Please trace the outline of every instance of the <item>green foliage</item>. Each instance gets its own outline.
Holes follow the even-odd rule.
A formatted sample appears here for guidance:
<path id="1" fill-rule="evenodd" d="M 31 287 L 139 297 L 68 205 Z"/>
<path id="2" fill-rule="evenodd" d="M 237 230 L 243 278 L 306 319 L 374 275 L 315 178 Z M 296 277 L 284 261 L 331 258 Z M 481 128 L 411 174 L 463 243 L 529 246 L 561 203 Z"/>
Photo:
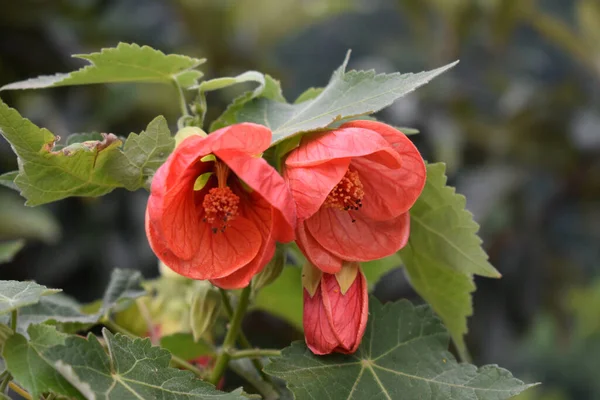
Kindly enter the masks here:
<path id="1" fill-rule="evenodd" d="M 43 393 L 48 392 L 59 393 L 70 398 L 83 399 L 84 397 L 54 367 L 54 361 L 48 357 L 48 350 L 54 346 L 63 344 L 68 336 L 57 331 L 54 327 L 46 325 L 33 325 L 28 329 L 29 341 L 22 334 L 15 334 L 8 339 L 4 345 L 3 354 L 7 367 L 18 383 L 26 389 L 36 400 Z"/>
<path id="2" fill-rule="evenodd" d="M 28 120 L 21 117 L 18 112 L 0 101 L 0 132 L 11 144 L 19 159 L 19 172 L 13 183 L 21 189 L 21 194 L 26 198 L 28 206 L 38 205 L 62 199 L 71 196 L 100 196 L 108 193 L 118 187 L 125 187 L 131 191 L 142 187 L 145 181 L 165 160 L 174 146 L 174 142 L 163 117 L 156 117 L 140 135 L 131 134 L 125 143 L 124 150 L 120 150 L 121 142 L 115 135 L 105 134 L 102 141 L 75 142 L 61 149 L 55 149 L 55 142 L 59 139 L 47 130 L 39 128 Z"/>
<path id="3" fill-rule="evenodd" d="M 302 318 L 303 296 L 301 278 L 301 268 L 290 266 L 285 266 L 281 274 L 272 284 L 261 289 L 257 294 L 254 300 L 254 305 L 258 308 L 264 310 L 285 320 L 301 331 L 302 329 Z"/>
<path id="4" fill-rule="evenodd" d="M 107 165 L 108 173 L 118 178 L 125 188 L 129 190 L 136 190 L 143 186 L 148 178 L 152 176 L 157 169 L 164 163 L 169 155 L 173 150 L 175 146 L 175 139 L 172 137 L 165 118 L 160 115 L 148 124 L 146 130 L 139 134 L 131 133 L 125 142 L 122 153 L 124 157 L 115 157 Z"/>
<path id="5" fill-rule="evenodd" d="M 168 351 L 175 356 L 177 356 L 184 359 L 193 360 L 199 357 L 204 356 L 213 355 L 214 352 L 211 346 L 203 340 L 194 340 L 193 334 L 185 333 L 177 333 L 172 335 L 162 336 L 160 340 L 160 346 Z"/>
<path id="6" fill-rule="evenodd" d="M 0 242 L 0 263 L 10 262 L 18 252 L 22 249 L 25 244 L 25 240 L 11 240 L 13 241 Z"/>
<path id="7" fill-rule="evenodd" d="M 130 300 L 142 296 L 146 293 L 145 289 L 141 286 L 142 276 L 140 272 L 136 270 L 126 269 L 115 269 L 111 275 L 111 279 L 102 299 L 102 305 L 99 314 L 103 316 L 112 311 L 118 311 L 123 302 L 127 303 Z"/>
<path id="8" fill-rule="evenodd" d="M 285 102 L 285 99 L 282 94 L 280 83 L 269 75 L 265 75 L 261 78 L 255 75 L 252 76 L 256 79 L 252 79 L 260 84 L 255 90 L 246 92 L 236 98 L 227 108 L 210 126 L 210 132 L 239 122 L 237 115 L 244 107 L 248 103 L 254 99 L 263 98 L 278 102 Z M 236 78 L 222 78 L 225 79 L 237 79 L 244 75 L 244 73 Z M 248 81 L 248 76 L 245 76 L 244 81 Z M 232 83 L 238 83 L 237 81 Z"/>
<path id="9" fill-rule="evenodd" d="M 59 292 L 61 291 L 57 289 L 50 289 L 45 286 L 32 282 L 8 281 L 0 281 L 0 315 L 3 314 L 8 313 L 21 307 L 37 303 L 42 296 L 46 296 Z"/>
<path id="10" fill-rule="evenodd" d="M 102 334 L 108 353 L 104 349 L 96 337 L 90 334 L 87 338 L 73 336 L 68 338 L 63 345 L 51 348 L 46 353 L 48 358 L 52 360 L 56 369 L 69 379 L 88 398 L 125 399 L 150 399 L 154 398 L 177 399 L 244 399 L 239 389 L 231 393 L 224 393 L 216 390 L 209 384 L 198 379 L 190 372 L 168 367 L 171 357 L 168 351 L 152 346 L 149 339 L 132 339 L 120 334 L 114 335 L 104 328 Z"/>
<path id="11" fill-rule="evenodd" d="M 321 357 L 313 355 L 303 343 L 297 342 L 283 351 L 282 357 L 274 359 L 265 369 L 267 373 L 286 380 L 297 400 L 310 399 L 433 399 L 457 399 L 498 400 L 510 398 L 531 386 L 513 377 L 508 371 L 493 365 L 489 365 L 479 368 L 469 364 L 458 364 L 447 350 L 449 338 L 445 329 L 427 306 L 415 307 L 408 300 L 382 305 L 375 298 L 371 298 L 368 324 L 362 344 L 354 355 L 335 354 Z"/>
<path id="12" fill-rule="evenodd" d="M 40 298 L 38 302 L 20 309 L 19 312 L 18 324 L 19 328 L 26 330 L 30 325 L 44 323 L 50 321 L 54 321 L 60 323 L 78 323 L 87 325 L 91 325 L 97 322 L 99 317 L 98 314 L 89 314 L 82 312 L 80 304 L 70 297 L 61 293 L 54 295 Z"/>
<path id="13" fill-rule="evenodd" d="M 167 55 L 148 46 L 140 46 L 136 44 L 119 43 L 116 48 L 106 48 L 97 53 L 77 55 L 75 57 L 89 61 L 91 64 L 77 71 L 49 76 L 43 76 L 9 84 L 0 88 L 0 90 L 27 89 L 35 89 L 62 86 L 79 85 L 103 83 L 147 82 L 167 83 L 175 81 L 182 87 L 193 86 L 202 75 L 199 71 L 191 70 L 203 63 L 205 59 L 197 59 L 180 55 Z"/>
<path id="14" fill-rule="evenodd" d="M 7 187 L 14 190 L 19 190 L 17 186 L 14 184 L 14 180 L 15 180 L 18 174 L 18 171 L 11 171 L 0 175 L 0 185 Z"/>
<path id="15" fill-rule="evenodd" d="M 344 118 L 374 113 L 391 104 L 395 100 L 423 85 L 432 79 L 456 65 L 456 62 L 431 71 L 414 74 L 380 74 L 376 75 L 374 71 L 345 71 L 349 58 L 349 53 L 343 64 L 333 74 L 329 83 L 319 95 L 313 99 L 292 105 L 261 98 L 248 103 L 236 113 L 237 122 L 245 121 L 258 123 L 269 127 L 273 132 L 272 144 L 276 144 L 295 134 L 325 128 L 332 123 Z M 312 96 L 317 93 L 313 91 L 304 97 Z"/>
<path id="16" fill-rule="evenodd" d="M 421 195 L 411 210 L 411 233 L 407 246 L 399 252 L 406 269 L 407 274 L 413 287 L 422 298 L 428 302 L 442 319 L 450 332 L 462 359 L 469 359 L 463 336 L 467 331 L 467 319 L 473 312 L 471 294 L 475 289 L 472 275 L 477 274 L 492 277 L 499 277 L 498 272 L 489 264 L 486 253 L 481 247 L 481 239 L 477 236 L 478 226 L 472 219 L 472 214 L 465 210 L 465 197 L 455 193 L 455 189 L 446 185 L 445 166 L 441 163 L 427 165 L 427 182 Z"/>

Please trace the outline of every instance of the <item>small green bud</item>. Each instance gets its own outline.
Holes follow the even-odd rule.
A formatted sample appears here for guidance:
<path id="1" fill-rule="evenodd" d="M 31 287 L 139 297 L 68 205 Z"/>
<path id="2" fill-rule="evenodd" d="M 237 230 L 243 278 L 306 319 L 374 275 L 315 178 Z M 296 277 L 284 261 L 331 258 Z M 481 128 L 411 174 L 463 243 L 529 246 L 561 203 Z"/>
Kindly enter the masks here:
<path id="1" fill-rule="evenodd" d="M 220 295 L 216 289 L 206 281 L 206 285 L 200 285 L 192 297 L 190 315 L 190 323 L 193 336 L 195 341 L 198 341 L 212 326 L 215 322 L 220 312 L 222 304 L 222 300 Z"/>
<path id="2" fill-rule="evenodd" d="M 275 253 L 273 257 L 269 263 L 264 267 L 262 271 L 257 274 L 253 279 L 253 284 L 252 286 L 253 290 L 257 291 L 275 281 L 280 275 L 283 270 L 285 262 L 285 245 L 278 244 L 276 248 Z"/>
<path id="3" fill-rule="evenodd" d="M 207 135 L 208 134 L 201 129 L 197 127 L 192 126 L 188 126 L 181 129 L 177 132 L 175 136 L 176 146 L 178 146 L 182 141 L 191 136 L 200 135 L 198 136 L 206 137 Z"/>

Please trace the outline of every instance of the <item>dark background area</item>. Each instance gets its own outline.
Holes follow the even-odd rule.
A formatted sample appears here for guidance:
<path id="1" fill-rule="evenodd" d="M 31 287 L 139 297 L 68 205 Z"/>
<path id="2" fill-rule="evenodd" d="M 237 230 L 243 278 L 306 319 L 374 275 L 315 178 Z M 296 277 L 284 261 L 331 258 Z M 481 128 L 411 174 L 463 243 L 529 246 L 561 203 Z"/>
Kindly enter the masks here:
<path id="1" fill-rule="evenodd" d="M 0 1 L 0 85 L 30 77 L 74 70 L 86 63 L 69 55 L 96 51 L 123 41 L 149 45 L 168 53 L 179 53 L 209 59 L 202 68 L 208 78 L 234 75 L 253 68 L 280 78 L 288 101 L 310 86 L 323 86 L 334 68 L 340 65 L 347 50 L 352 49 L 351 68 L 411 72 L 429 69 L 460 59 L 458 67 L 380 113 L 379 118 L 391 124 L 418 128 L 422 133 L 412 137 L 427 160 L 447 162 L 450 183 L 467 196 L 468 207 L 482 227 L 481 234 L 493 264 L 504 275 L 502 280 L 478 279 L 468 343 L 476 364 L 498 363 L 525 380 L 545 382 L 539 390 L 527 392 L 521 399 L 600 399 L 600 75 L 600 2 L 596 0 L 256 0 L 107 0 Z M 156 261 L 147 244 L 143 227 L 146 193 L 118 190 L 102 198 L 73 198 L 33 209 L 25 207 L 16 192 L 0 188 L 0 240 L 25 237 L 28 244 L 11 263 L 0 266 L 1 279 L 33 279 L 45 285 L 62 288 L 83 302 L 99 298 L 114 267 L 140 269 L 147 278 L 158 274 Z M 164 114 L 175 129 L 178 105 L 172 88 L 155 85 L 98 85 L 1 93 L 2 99 L 39 125 L 59 135 L 96 130 L 124 135 L 141 131 L 154 116 Z M 251 335 L 270 345 L 285 345 L 292 329 L 264 315 L 252 314 L 245 324 Z M 416 298 L 399 269 L 375 289 L 382 299 Z M 210 94 L 208 119 L 216 117 L 241 88 Z M 16 169 L 16 159 L 6 141 L 0 141 L 0 173 Z"/>

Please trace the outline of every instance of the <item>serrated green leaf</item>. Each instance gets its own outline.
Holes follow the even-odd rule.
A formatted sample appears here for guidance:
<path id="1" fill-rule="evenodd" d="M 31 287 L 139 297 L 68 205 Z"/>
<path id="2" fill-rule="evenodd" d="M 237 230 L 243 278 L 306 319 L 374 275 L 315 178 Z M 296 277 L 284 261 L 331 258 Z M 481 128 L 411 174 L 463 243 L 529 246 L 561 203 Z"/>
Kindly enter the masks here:
<path id="1" fill-rule="evenodd" d="M 257 98 L 262 98 L 269 99 L 275 102 L 285 102 L 285 99 L 282 94 L 280 83 L 269 75 L 264 75 L 264 84 L 260 84 L 255 90 L 246 92 L 236 98 L 227 108 L 210 126 L 210 132 L 239 122 L 237 116 L 238 112 L 249 102 Z"/>
<path id="2" fill-rule="evenodd" d="M 244 121 L 258 123 L 269 127 L 273 133 L 272 143 L 276 144 L 298 133 L 325 128 L 335 121 L 350 117 L 369 114 L 376 112 L 391 104 L 395 100 L 425 84 L 435 77 L 455 66 L 457 62 L 445 66 L 431 71 L 412 74 L 382 74 L 376 75 L 374 71 L 345 71 L 348 61 L 349 53 L 341 67 L 334 72 L 328 84 L 316 98 L 293 105 L 272 101 L 262 98 L 249 102 L 236 112 L 236 122 Z"/>
<path id="3" fill-rule="evenodd" d="M 394 399 L 413 400 L 500 400 L 509 398 L 532 386 L 515 378 L 506 370 L 490 364 L 480 368 L 465 363 L 459 364 L 447 350 L 449 338 L 443 326 L 427 306 L 416 307 L 406 300 L 383 305 L 373 296 L 370 300 L 368 325 L 361 345 L 354 355 L 335 354 L 326 356 L 316 356 L 300 341 L 283 350 L 282 357 L 275 358 L 265 369 L 267 373 L 286 380 L 297 400 L 312 399 L 375 399 L 390 400 Z"/>
<path id="4" fill-rule="evenodd" d="M 69 337 L 63 346 L 56 346 L 48 351 L 48 357 L 54 361 L 54 365 L 77 387 L 94 394 L 96 398 L 125 400 L 154 399 L 244 399 L 239 389 L 231 393 L 218 392 L 213 386 L 196 378 L 191 372 L 168 367 L 171 357 L 168 351 L 151 345 L 150 339 L 133 339 L 119 334 L 114 335 L 104 328 L 103 335 L 108 351 L 108 355 L 96 337 L 90 334 L 86 339 L 79 337 Z"/>
<path id="5" fill-rule="evenodd" d="M 19 251 L 23 248 L 25 244 L 25 240 L 11 240 L 13 241 L 0 242 L 0 263 L 10 262 Z"/>
<path id="6" fill-rule="evenodd" d="M 285 266 L 281 274 L 275 281 L 258 292 L 254 300 L 254 306 L 270 313 L 288 322 L 298 329 L 303 330 L 302 310 L 303 308 L 303 298 L 301 274 L 301 268 L 290 266 Z"/>
<path id="7" fill-rule="evenodd" d="M 111 176 L 115 177 L 120 182 L 129 190 L 136 190 L 143 186 L 147 178 L 153 175 L 154 173 L 166 160 L 175 147 L 175 140 L 171 135 L 166 119 L 162 116 L 158 116 L 148 124 L 147 128 L 139 134 L 131 133 L 125 142 L 123 149 L 123 153 L 124 157 L 116 157 L 111 159 L 107 164 L 107 169 Z"/>
<path id="8" fill-rule="evenodd" d="M 4 186 L 13 190 L 19 191 L 19 189 L 15 183 L 14 182 L 19 172 L 17 171 L 11 171 L 0 175 L 0 185 Z"/>
<path id="9" fill-rule="evenodd" d="M 415 252 L 426 254 L 441 265 L 460 272 L 468 273 L 497 278 L 501 276 L 495 268 L 489 263 L 487 255 L 481 246 L 482 242 L 477 233 L 479 226 L 473 219 L 472 214 L 465 209 L 466 201 L 465 197 L 456 193 L 454 188 L 446 185 L 445 164 L 441 163 L 427 165 L 427 180 L 423 191 L 419 198 L 410 211 L 411 221 L 411 228 L 410 241 Z"/>
<path id="10" fill-rule="evenodd" d="M 64 344 L 67 335 L 57 332 L 54 327 L 47 325 L 31 325 L 28 331 L 30 338 L 29 342 L 24 336 L 17 334 L 10 337 L 6 342 L 2 354 L 9 370 L 18 383 L 36 399 L 44 392 L 50 392 L 78 399 L 84 399 L 80 392 L 76 389 L 60 374 L 55 370 L 52 360 L 48 358 L 46 354 L 49 349 L 55 346 Z"/>
<path id="11" fill-rule="evenodd" d="M 437 263 L 435 259 L 431 259 L 428 254 L 415 252 L 409 238 L 409 243 L 400 252 L 409 281 L 415 290 L 433 309 L 442 320 L 450 333 L 462 361 L 468 361 L 469 357 L 464 337 L 468 330 L 467 320 L 473 313 L 471 294 L 475 289 L 472 275 L 453 270 Z"/>
<path id="12" fill-rule="evenodd" d="M 37 303 L 41 297 L 61 292 L 59 289 L 50 289 L 45 286 L 32 282 L 8 281 L 0 281 L 0 315 L 7 313 L 22 307 Z"/>
<path id="13" fill-rule="evenodd" d="M 0 100 L 0 133 L 9 141 L 19 158 L 19 173 L 14 182 L 21 189 L 21 193 L 27 200 L 28 205 L 38 205 L 57 200 L 70 196 L 97 196 L 105 194 L 122 185 L 115 179 L 107 174 L 104 167 L 112 159 L 123 156 L 119 149 L 120 141 L 113 135 L 106 135 L 103 142 L 94 142 L 76 143 L 57 151 L 53 148 L 57 139 L 52 133 L 45 129 L 40 129 L 28 120 L 21 117 L 17 111 L 9 107 Z"/>
<path id="14" fill-rule="evenodd" d="M 196 83 L 196 79 L 201 76 L 199 72 L 190 70 L 202 64 L 205 60 L 174 54 L 167 55 L 148 46 L 140 46 L 136 44 L 119 43 L 116 48 L 106 48 L 96 53 L 76 55 L 74 56 L 88 61 L 92 64 L 70 73 L 58 74 L 50 76 L 43 76 L 9 84 L 0 88 L 0 90 L 29 89 L 36 89 L 63 86 L 105 83 L 143 82 L 171 82 L 175 80 L 184 87 L 191 86 Z"/>
<path id="15" fill-rule="evenodd" d="M 55 321 L 59 323 L 70 323 L 93 324 L 97 322 L 99 318 L 99 314 L 87 314 L 82 312 L 80 304 L 72 298 L 66 295 L 60 293 L 55 295 L 46 297 L 42 297 L 38 303 L 23 308 L 19 310 L 18 326 L 25 331 L 31 325 L 44 323 L 50 321 Z"/>

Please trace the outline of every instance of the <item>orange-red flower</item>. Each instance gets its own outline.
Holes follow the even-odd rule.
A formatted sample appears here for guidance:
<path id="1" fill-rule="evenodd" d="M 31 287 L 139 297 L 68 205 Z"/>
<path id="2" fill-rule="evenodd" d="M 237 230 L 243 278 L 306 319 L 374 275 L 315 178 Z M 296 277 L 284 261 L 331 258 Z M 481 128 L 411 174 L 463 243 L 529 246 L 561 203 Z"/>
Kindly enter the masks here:
<path id="1" fill-rule="evenodd" d="M 336 273 L 341 269 L 343 261 L 367 261 L 389 256 L 407 244 L 409 232 L 409 210 L 420 194 L 425 183 L 426 171 L 423 159 L 414 145 L 403 133 L 384 123 L 360 120 L 346 123 L 337 129 L 322 133 L 305 136 L 298 147 L 290 153 L 285 162 L 284 175 L 296 203 L 298 219 L 297 233 L 297 243 L 310 262 L 326 273 Z"/>
<path id="2" fill-rule="evenodd" d="M 313 353 L 320 355 L 335 352 L 351 354 L 357 350 L 364 334 L 368 316 L 368 303 L 367 282 L 357 263 L 344 265 L 341 274 L 333 274 L 323 273 L 310 265 L 304 268 L 304 299 L 303 322 L 306 344 Z M 308 272 L 311 268 L 314 272 Z"/>
<path id="3" fill-rule="evenodd" d="M 259 125 L 244 123 L 227 127 L 214 132 L 206 137 L 192 136 L 181 142 L 167 160 L 157 171 L 153 178 L 150 196 L 146 212 L 146 231 L 151 247 L 161 261 L 176 272 L 184 276 L 195 279 L 208 279 L 217 286 L 228 289 L 247 286 L 254 275 L 266 265 L 274 254 L 275 241 L 288 242 L 294 239 L 295 213 L 294 202 L 282 177 L 259 155 L 270 146 L 271 130 Z"/>

